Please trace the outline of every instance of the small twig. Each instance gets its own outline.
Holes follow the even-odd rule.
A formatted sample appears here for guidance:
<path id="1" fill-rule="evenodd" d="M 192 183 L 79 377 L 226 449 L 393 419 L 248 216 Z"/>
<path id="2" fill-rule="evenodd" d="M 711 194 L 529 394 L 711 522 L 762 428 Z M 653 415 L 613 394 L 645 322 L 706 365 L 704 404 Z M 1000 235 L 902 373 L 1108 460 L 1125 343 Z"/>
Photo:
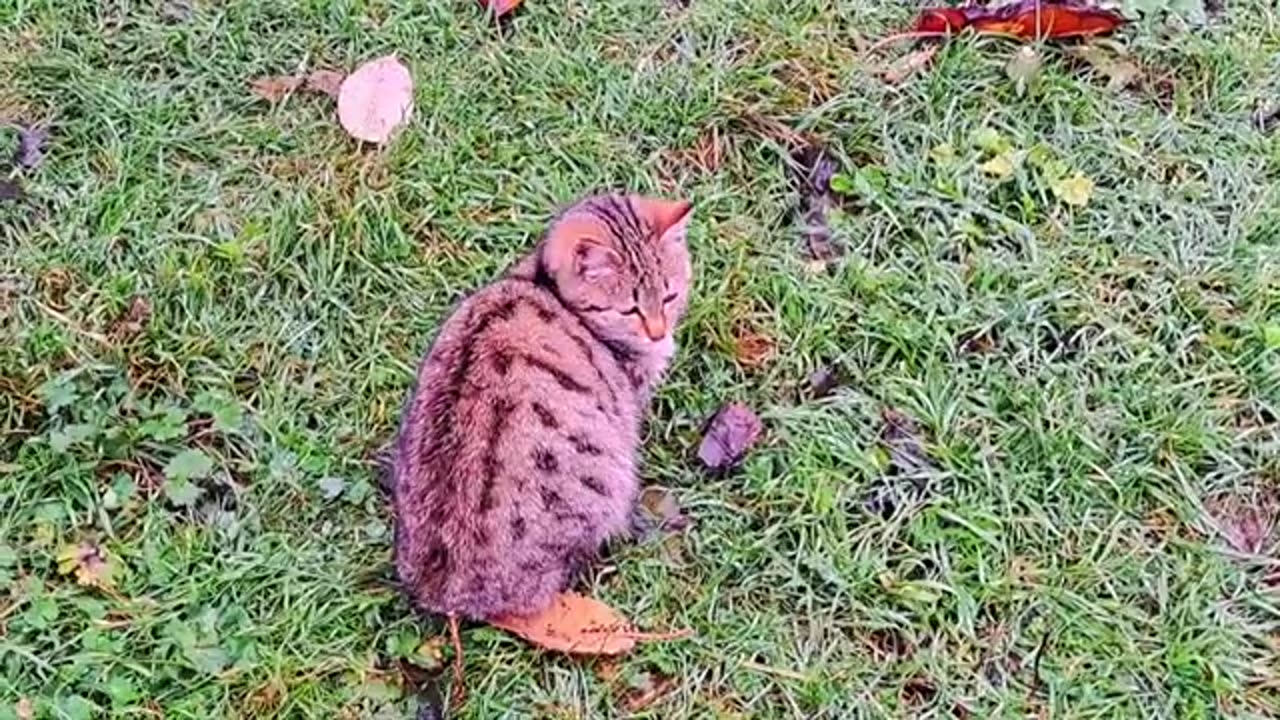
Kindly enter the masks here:
<path id="1" fill-rule="evenodd" d="M 459 710 L 465 701 L 465 685 L 463 675 L 464 668 L 463 657 L 463 651 L 460 639 L 459 622 L 456 614 L 450 614 L 448 619 L 450 634 L 454 652 L 452 667 L 453 673 L 453 683 L 450 695 L 450 708 L 455 711 Z"/>
<path id="2" fill-rule="evenodd" d="M 904 40 L 948 37 L 954 33 L 943 31 L 908 31 L 888 36 L 874 43 L 863 51 L 863 55 L 872 55 L 881 49 L 890 45 L 895 44 Z"/>
<path id="3" fill-rule="evenodd" d="M 1040 673 L 1040 666 L 1042 657 L 1047 646 L 1051 638 L 1051 633 L 1046 631 L 1036 651 L 1033 663 L 1032 671 L 1033 675 L 1028 690 L 1028 700 L 1032 699 L 1038 692 L 1041 684 Z"/>

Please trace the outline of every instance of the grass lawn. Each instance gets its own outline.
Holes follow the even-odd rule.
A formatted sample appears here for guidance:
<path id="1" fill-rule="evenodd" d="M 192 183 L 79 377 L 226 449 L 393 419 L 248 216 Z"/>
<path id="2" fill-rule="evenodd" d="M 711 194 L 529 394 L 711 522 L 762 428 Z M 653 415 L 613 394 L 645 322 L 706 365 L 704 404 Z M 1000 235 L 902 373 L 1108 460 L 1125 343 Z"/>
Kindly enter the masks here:
<path id="1" fill-rule="evenodd" d="M 945 45 L 929 69 L 891 86 L 877 72 L 907 44 L 869 62 L 858 49 L 910 23 L 915 5 L 864 0 L 692 0 L 687 9 L 636 0 L 529 0 L 505 38 L 490 29 L 470 1 L 196 0 L 189 17 L 172 1 L 0 0 L 0 116 L 53 122 L 47 160 L 20 176 L 30 199 L 0 206 L 0 718 L 411 718 L 417 701 L 408 679 L 449 660 L 437 626 L 413 615 L 392 586 L 389 509 L 377 486 L 376 453 L 391 437 L 416 364 L 449 306 L 528 249 L 556 206 L 599 186 L 690 197 L 698 209 L 691 237 L 697 281 L 673 373 L 659 394 L 644 442 L 644 481 L 670 488 L 694 524 L 686 532 L 616 546 L 585 588 L 654 631 L 691 627 L 697 634 L 605 663 L 543 654 L 489 627 L 466 627 L 467 718 L 1276 717 L 1280 714 L 1280 565 L 1272 523 L 1280 500 L 1280 133 L 1254 124 L 1255 108 L 1280 98 L 1280 12 L 1270 0 L 1234 0 L 1204 28 L 1153 17 L 1121 33 L 1144 75 L 1125 90 L 1053 47 L 1042 47 L 1041 77 L 1021 94 L 1004 69 L 1017 48 L 1003 40 L 963 38 Z M 253 77 L 354 64 L 395 51 L 417 81 L 415 118 L 384 152 L 359 147 L 337 127 L 329 98 L 301 93 L 273 106 L 248 91 Z M 825 272 L 806 260 L 786 163 L 797 135 L 826 144 L 842 164 L 845 199 L 830 221 L 847 254 Z M 766 437 L 737 472 L 710 478 L 692 457 L 704 419 L 730 399 L 750 404 L 766 420 Z M 921 478 L 902 477 L 902 453 L 881 440 L 887 408 L 919 423 Z M 845 384 L 815 399 L 806 379 L 819 368 L 838 368 Z M 750 337 L 768 356 L 750 363 L 737 346 Z"/>

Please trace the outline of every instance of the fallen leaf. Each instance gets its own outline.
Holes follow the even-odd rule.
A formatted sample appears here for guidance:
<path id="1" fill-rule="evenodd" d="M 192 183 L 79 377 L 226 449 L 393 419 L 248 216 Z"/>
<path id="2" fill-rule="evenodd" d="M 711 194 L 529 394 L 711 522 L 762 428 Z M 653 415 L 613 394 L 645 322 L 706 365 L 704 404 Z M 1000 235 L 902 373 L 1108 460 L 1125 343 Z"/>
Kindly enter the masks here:
<path id="1" fill-rule="evenodd" d="M 484 8 L 487 13 L 491 13 L 493 17 L 500 18 L 509 14 L 522 4 L 522 0 L 478 0 L 479 4 Z"/>
<path id="2" fill-rule="evenodd" d="M 127 340 L 136 336 L 144 330 L 152 314 L 152 308 L 150 303 L 144 296 L 137 295 L 132 298 L 128 307 L 112 324 L 108 331 L 108 335 L 117 340 Z"/>
<path id="3" fill-rule="evenodd" d="M 412 111 L 413 83 L 408 69 L 394 56 L 387 56 L 369 62 L 359 67 L 342 82 L 338 97 L 338 112 L 340 123 L 347 132 L 357 139 L 378 144 L 385 143 L 396 129 L 407 120 Z"/>
<path id="4" fill-rule="evenodd" d="M 754 369 L 763 365 L 773 356 L 776 346 L 772 338 L 751 330 L 746 330 L 734 336 L 734 356 L 736 361 L 745 368 Z"/>
<path id="5" fill-rule="evenodd" d="M 811 372 L 808 378 L 809 391 L 814 398 L 822 398 L 832 393 L 841 383 L 840 373 L 835 369 L 828 367 L 823 367 Z"/>
<path id="6" fill-rule="evenodd" d="M 266 101 L 273 103 L 279 102 L 291 94 L 302 91 L 324 94 L 334 98 L 338 97 L 341 86 L 346 76 L 339 71 L 323 69 L 311 71 L 305 75 L 288 75 L 266 76 L 255 79 L 250 84 L 253 92 Z"/>
<path id="7" fill-rule="evenodd" d="M 639 506 L 647 516 L 646 520 L 655 529 L 677 531 L 686 529 L 690 523 L 689 518 L 683 514 L 673 494 L 669 489 L 657 486 L 650 486 L 642 489 L 638 501 Z"/>
<path id="8" fill-rule="evenodd" d="M 1269 133 L 1277 127 L 1280 127 L 1280 103 L 1274 102 L 1262 105 L 1255 110 L 1252 117 L 1253 124 L 1260 132 Z"/>
<path id="9" fill-rule="evenodd" d="M 1134 84 L 1142 78 L 1143 73 L 1139 66 L 1128 56 L 1101 44 L 1091 43 L 1065 48 L 1065 52 L 1070 56 L 1086 64 L 1107 79 L 1108 90 L 1116 91 L 1124 89 Z"/>
<path id="10" fill-rule="evenodd" d="M 1015 170 L 1014 157 L 1011 151 L 1006 151 L 1000 153 L 983 163 L 979 165 L 979 169 L 985 174 L 998 181 L 1002 181 L 1012 176 Z"/>
<path id="11" fill-rule="evenodd" d="M 113 588 L 116 564 L 104 549 L 94 543 L 83 542 L 78 544 L 67 545 L 60 549 L 56 556 L 59 572 L 63 575 L 74 575 L 77 584 L 88 587 L 107 589 Z"/>
<path id="12" fill-rule="evenodd" d="M 161 19 L 170 24 L 178 24 L 187 22 L 192 18 L 193 14 L 192 0 L 165 0 L 162 5 L 160 11 Z"/>
<path id="13" fill-rule="evenodd" d="M 645 709 L 669 694 L 676 688 L 677 683 L 674 677 L 659 672 L 647 672 L 631 688 L 623 698 L 622 703 L 625 710 L 633 713 Z"/>
<path id="14" fill-rule="evenodd" d="M 342 72 L 331 70 L 316 70 L 311 72 L 306 76 L 304 86 L 309 91 L 326 94 L 336 99 L 346 75 Z"/>
<path id="15" fill-rule="evenodd" d="M 931 44 L 907 54 L 889 66 L 882 74 L 883 79 L 890 84 L 898 84 L 924 69 L 931 63 L 940 46 L 935 44 Z"/>
<path id="16" fill-rule="evenodd" d="M 1238 553 L 1255 555 L 1265 553 L 1272 543 L 1278 520 L 1277 503 L 1273 497 L 1250 498 L 1245 494 L 1225 493 L 1208 500 L 1205 505 L 1213 525 L 1230 548 Z"/>
<path id="17" fill-rule="evenodd" d="M 1028 88 L 1034 85 L 1039 78 L 1042 66 L 1042 61 L 1040 55 L 1033 46 L 1023 45 L 1016 51 L 1006 66 L 1006 75 L 1015 83 L 1015 92 L 1019 97 L 1023 96 Z"/>
<path id="18" fill-rule="evenodd" d="M 1078 172 L 1069 177 L 1059 179 L 1051 184 L 1051 189 L 1055 196 L 1067 204 L 1077 207 L 1082 207 L 1088 204 L 1094 191 L 1094 184 L 1092 180 Z"/>
<path id="19" fill-rule="evenodd" d="M 885 408 L 881 414 L 882 427 L 881 440 L 889 454 L 891 471 L 912 475 L 934 470 L 934 465 L 924 447 L 924 441 L 921 430 L 917 422 L 906 414 L 890 408 Z"/>
<path id="20" fill-rule="evenodd" d="M 10 125 L 18 132 L 18 143 L 13 160 L 13 164 L 21 168 L 30 170 L 36 168 L 44 161 L 44 148 L 47 142 L 49 133 L 46 128 L 32 125 L 18 124 Z"/>
<path id="21" fill-rule="evenodd" d="M 803 232 L 808 259 L 818 261 L 825 268 L 826 263 L 838 257 L 843 252 L 835 240 L 828 219 L 828 213 L 835 203 L 831 182 L 839 171 L 840 163 L 829 151 L 818 145 L 806 145 L 791 155 L 788 167 L 793 185 L 799 194 L 798 211 L 803 223 Z"/>
<path id="22" fill-rule="evenodd" d="M 268 76 L 255 79 L 250 83 L 251 90 L 257 95 L 268 102 L 277 103 L 297 90 L 302 85 L 302 79 L 297 76 Z"/>
<path id="23" fill-rule="evenodd" d="M 676 639 L 692 634 L 688 631 L 660 634 L 638 632 L 620 613 L 601 602 L 572 592 L 559 594 L 549 607 L 540 613 L 529 616 L 503 616 L 489 619 L 489 624 L 512 633 L 544 649 L 574 654 L 603 655 L 616 655 L 630 651 L 638 642 Z"/>
<path id="24" fill-rule="evenodd" d="M 0 201 L 20 201 L 26 198 L 26 194 L 21 184 L 17 181 L 11 181 L 0 178 Z"/>
<path id="25" fill-rule="evenodd" d="M 1113 11 L 1089 6 L 1069 0 L 1065 2 L 1047 2 L 1043 0 L 1022 0 L 1014 3 L 994 7 L 983 4 L 973 4 L 955 8 L 926 8 L 919 13 L 914 29 L 916 33 L 943 34 L 955 34 L 967 28 L 985 34 L 1009 35 L 1023 39 L 1056 39 L 1097 35 L 1111 32 L 1128 22 L 1124 17 Z"/>
<path id="26" fill-rule="evenodd" d="M 763 428 L 758 416 L 747 406 L 737 403 L 732 403 L 725 406 L 713 416 L 705 432 L 698 451 L 698 457 L 709 470 L 722 470 L 736 465 L 757 441 Z"/>

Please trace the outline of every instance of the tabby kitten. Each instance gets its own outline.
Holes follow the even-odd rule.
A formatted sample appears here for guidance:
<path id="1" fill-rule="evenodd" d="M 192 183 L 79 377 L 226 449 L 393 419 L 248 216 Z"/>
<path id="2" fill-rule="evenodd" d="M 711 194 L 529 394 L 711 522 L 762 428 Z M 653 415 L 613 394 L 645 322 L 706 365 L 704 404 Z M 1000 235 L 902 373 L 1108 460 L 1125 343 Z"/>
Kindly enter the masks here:
<path id="1" fill-rule="evenodd" d="M 608 538 L 627 530 L 638 492 L 637 451 L 642 415 L 675 349 L 672 332 L 686 307 L 691 268 L 685 238 L 692 207 L 687 202 L 608 194 L 582 199 L 556 219 L 534 251 L 502 278 L 466 298 L 446 320 L 418 372 L 416 387 L 404 410 L 394 461 L 397 572 L 407 593 L 421 609 L 455 618 L 484 619 L 507 614 L 531 614 L 544 609 Z"/>

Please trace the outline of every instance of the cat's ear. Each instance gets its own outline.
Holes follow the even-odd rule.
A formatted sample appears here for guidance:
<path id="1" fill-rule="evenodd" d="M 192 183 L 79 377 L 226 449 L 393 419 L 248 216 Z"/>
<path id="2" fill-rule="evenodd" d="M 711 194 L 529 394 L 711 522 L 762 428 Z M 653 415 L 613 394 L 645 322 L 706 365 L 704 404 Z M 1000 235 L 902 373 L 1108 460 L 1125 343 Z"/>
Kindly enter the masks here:
<path id="1" fill-rule="evenodd" d="M 617 252 L 590 239 L 582 239 L 575 244 L 573 256 L 573 267 L 575 275 L 588 282 L 599 282 L 617 274 L 621 266 L 622 260 Z"/>
<path id="2" fill-rule="evenodd" d="M 660 242 L 669 242 L 684 243 L 686 236 L 688 223 L 692 213 L 692 204 L 684 200 L 672 200 L 657 198 L 642 197 L 634 200 L 656 229 Z"/>

